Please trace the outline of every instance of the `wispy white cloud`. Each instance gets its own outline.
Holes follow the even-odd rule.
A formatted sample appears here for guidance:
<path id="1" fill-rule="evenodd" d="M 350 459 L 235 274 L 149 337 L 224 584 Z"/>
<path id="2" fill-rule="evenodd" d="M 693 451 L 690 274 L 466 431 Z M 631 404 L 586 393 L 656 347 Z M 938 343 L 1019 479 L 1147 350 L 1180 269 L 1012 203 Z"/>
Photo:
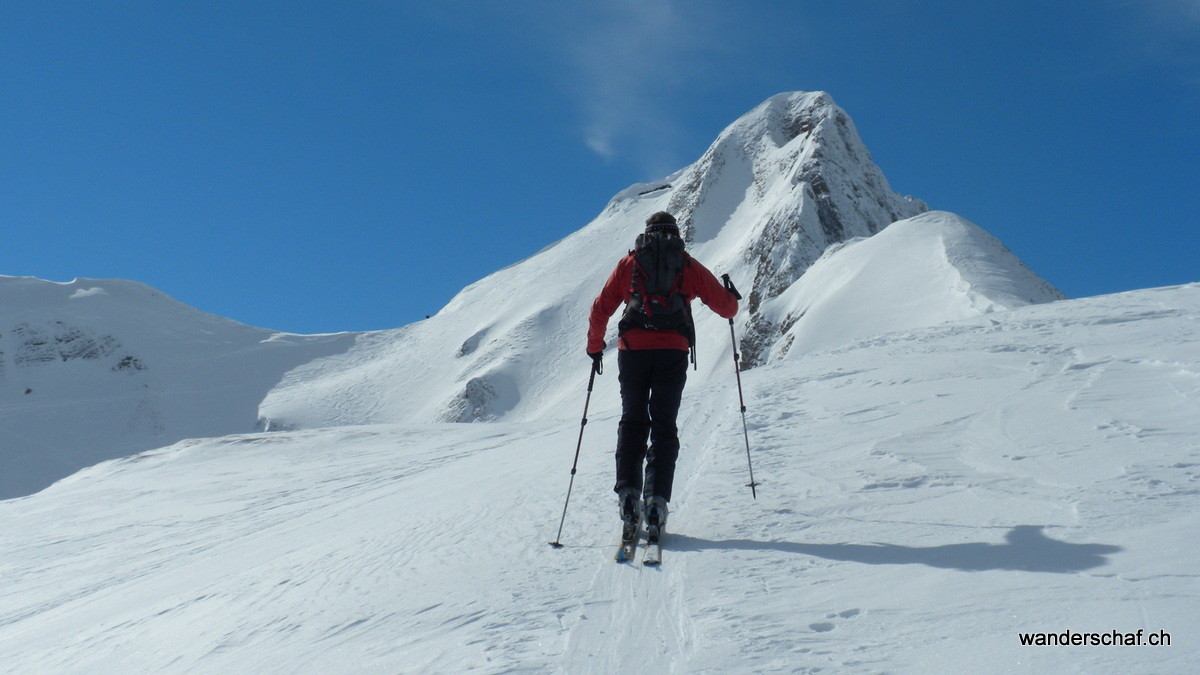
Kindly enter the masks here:
<path id="1" fill-rule="evenodd" d="M 1193 88 L 1200 87 L 1200 0 L 1108 0 L 1103 7 L 1113 23 L 1104 37 L 1104 48 L 1083 71 L 1089 77 L 1107 78 L 1118 76 L 1125 77 L 1145 71 L 1169 78 Z"/>
<path id="2" fill-rule="evenodd" d="M 614 0 L 602 3 L 586 2 L 560 4 L 539 22 L 547 32 L 565 68 L 566 89 L 579 105 L 581 140 L 589 149 L 607 160 L 627 160 L 637 163 L 649 178 L 678 167 L 682 128 L 677 122 L 679 96 L 694 82 L 706 56 L 712 53 L 714 12 L 702 2 L 682 2 L 675 0 Z"/>
<path id="3" fill-rule="evenodd" d="M 1200 41 L 1200 0 L 1123 0 L 1120 4 L 1127 10 L 1133 20 L 1130 26 L 1144 55 L 1154 60 L 1178 60 L 1181 56 L 1196 61 L 1196 48 Z"/>
<path id="4" fill-rule="evenodd" d="M 1162 9 L 1182 20 L 1189 22 L 1193 29 L 1200 28 L 1200 0 L 1155 0 L 1154 4 L 1163 5 Z"/>

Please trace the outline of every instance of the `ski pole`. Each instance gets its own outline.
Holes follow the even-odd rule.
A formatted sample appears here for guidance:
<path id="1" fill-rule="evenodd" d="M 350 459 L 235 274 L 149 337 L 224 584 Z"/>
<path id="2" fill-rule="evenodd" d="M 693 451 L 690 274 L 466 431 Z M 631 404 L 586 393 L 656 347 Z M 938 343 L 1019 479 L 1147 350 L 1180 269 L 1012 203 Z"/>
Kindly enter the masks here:
<path id="1" fill-rule="evenodd" d="M 729 323 L 735 368 L 735 373 L 739 396 L 739 401 L 749 472 L 750 482 L 746 485 L 752 489 L 752 496 L 756 500 L 756 488 L 759 484 L 754 479 L 746 419 L 746 408 L 740 376 L 740 355 L 738 350 L 734 327 L 734 319 L 730 318 Z M 739 300 L 743 299 L 734 286 L 728 274 L 723 274 L 722 278 L 726 289 Z"/>
<path id="2" fill-rule="evenodd" d="M 562 531 L 577 469 L 584 429 L 588 421 L 587 414 L 596 374 L 602 372 L 599 361 L 594 361 L 589 378 L 582 420 L 573 463 L 570 473 L 570 479 L 559 528 L 555 540 L 548 543 L 555 548 L 559 548 L 563 546 L 560 541 Z"/>

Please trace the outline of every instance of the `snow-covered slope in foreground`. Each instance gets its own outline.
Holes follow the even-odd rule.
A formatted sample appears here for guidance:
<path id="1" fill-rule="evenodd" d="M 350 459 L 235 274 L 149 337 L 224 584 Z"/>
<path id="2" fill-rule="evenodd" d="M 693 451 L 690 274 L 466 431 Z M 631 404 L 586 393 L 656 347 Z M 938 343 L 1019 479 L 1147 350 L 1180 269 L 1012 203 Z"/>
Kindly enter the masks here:
<path id="1" fill-rule="evenodd" d="M 616 521 L 610 474 L 615 413 L 601 411 L 588 426 L 561 551 L 546 546 L 558 524 L 578 423 L 540 422 L 481 425 L 385 425 L 261 434 L 193 441 L 92 467 L 32 497 L 0 502 L 0 669 L 13 672 L 191 671 L 214 672 L 432 672 L 534 670 L 585 672 L 752 671 L 756 670 L 1189 672 L 1200 657 L 1200 549 L 1200 284 L 1034 306 L 863 340 L 834 350 L 796 355 L 745 373 L 759 500 L 749 499 L 733 379 L 687 390 L 682 421 L 684 443 L 664 567 L 619 566 L 610 560 Z M 1169 632 L 1171 647 L 1029 647 L 1019 645 L 1020 631 L 1135 632 Z"/>

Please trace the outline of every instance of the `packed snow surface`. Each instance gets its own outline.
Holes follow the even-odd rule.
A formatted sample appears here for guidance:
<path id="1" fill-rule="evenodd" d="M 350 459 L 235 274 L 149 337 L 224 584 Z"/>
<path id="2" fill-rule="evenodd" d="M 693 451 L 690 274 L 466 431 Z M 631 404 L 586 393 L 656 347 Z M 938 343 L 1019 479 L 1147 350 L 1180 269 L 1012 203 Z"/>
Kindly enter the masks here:
<path id="1" fill-rule="evenodd" d="M 946 671 L 1189 672 L 1197 661 L 1200 511 L 1200 284 L 1023 307 L 859 340 L 827 350 L 799 353 L 744 373 L 759 499 L 750 499 L 732 373 L 688 388 L 681 420 L 683 449 L 662 569 L 613 563 L 617 520 L 610 476 L 617 411 L 610 401 L 594 403 L 559 551 L 546 545 L 557 529 L 579 422 L 550 420 L 488 424 L 391 424 L 247 434 L 181 443 L 89 468 L 32 496 L 0 502 L 0 669 L 9 672 L 434 672 L 535 670 L 583 672 Z M 1021 647 L 1020 632 L 1134 632 L 1169 632 L 1171 647 Z"/>

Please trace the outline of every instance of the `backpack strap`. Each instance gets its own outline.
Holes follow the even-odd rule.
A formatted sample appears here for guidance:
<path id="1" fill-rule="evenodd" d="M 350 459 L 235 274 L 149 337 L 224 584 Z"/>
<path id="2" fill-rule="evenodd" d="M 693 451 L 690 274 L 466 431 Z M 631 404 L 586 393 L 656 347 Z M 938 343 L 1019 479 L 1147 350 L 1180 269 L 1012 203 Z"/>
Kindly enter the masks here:
<path id="1" fill-rule="evenodd" d="M 652 297 L 648 292 L 646 286 L 646 273 L 635 255 L 632 260 L 631 279 L 631 293 L 640 298 L 642 311 L 649 317 L 653 316 L 652 304 L 647 300 Z"/>

